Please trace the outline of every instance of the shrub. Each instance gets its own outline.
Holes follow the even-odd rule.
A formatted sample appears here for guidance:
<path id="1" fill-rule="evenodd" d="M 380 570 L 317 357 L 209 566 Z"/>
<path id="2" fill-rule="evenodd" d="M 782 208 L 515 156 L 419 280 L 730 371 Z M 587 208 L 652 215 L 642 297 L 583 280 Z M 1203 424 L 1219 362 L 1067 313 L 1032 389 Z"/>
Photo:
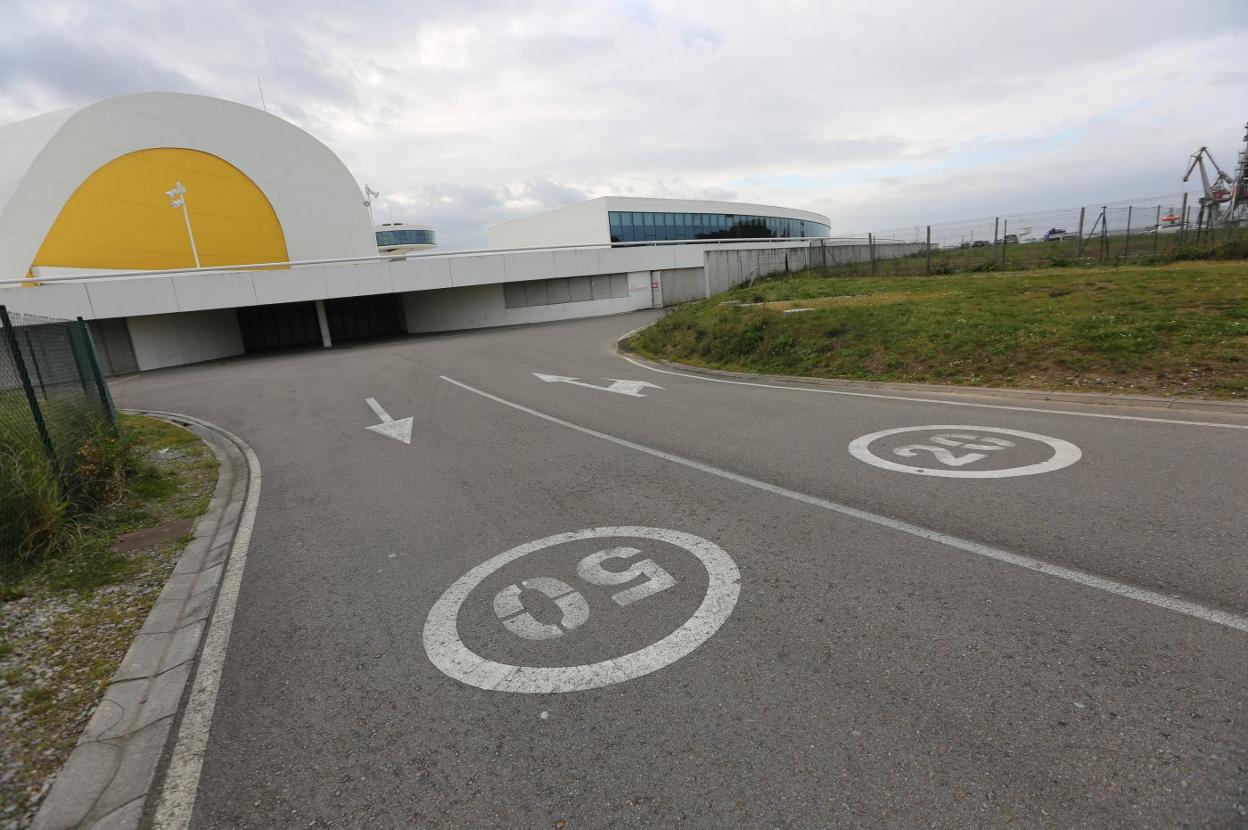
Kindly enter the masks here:
<path id="1" fill-rule="evenodd" d="M 71 480 L 71 496 L 75 509 L 90 510 L 114 500 L 122 491 L 127 475 L 134 471 L 129 445 L 123 433 L 108 421 L 100 420 L 93 424 L 91 436 L 76 450 L 74 467 Z"/>
<path id="2" fill-rule="evenodd" d="M 47 456 L 44 446 L 30 433 L 0 449 L 0 568 L 6 563 L 30 564 L 63 547 L 70 541 L 75 519 L 117 498 L 121 493 L 127 478 L 134 470 L 128 442 L 114 424 L 103 418 L 93 418 L 86 436 L 71 456 L 61 458 L 59 471 Z"/>
<path id="3" fill-rule="evenodd" d="M 69 506 L 56 473 L 41 447 L 27 445 L 5 448 L 0 456 L 0 550 L 4 558 L 25 563 L 40 559 L 55 548 L 65 535 L 69 516 Z"/>

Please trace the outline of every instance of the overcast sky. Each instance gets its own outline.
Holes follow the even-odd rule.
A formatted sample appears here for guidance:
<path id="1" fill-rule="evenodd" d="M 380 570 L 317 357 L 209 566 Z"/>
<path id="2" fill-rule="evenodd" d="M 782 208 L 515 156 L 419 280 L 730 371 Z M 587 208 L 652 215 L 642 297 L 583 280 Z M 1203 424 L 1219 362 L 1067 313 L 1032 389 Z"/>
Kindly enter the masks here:
<path id="1" fill-rule="evenodd" d="M 732 199 L 811 209 L 830 216 L 835 234 L 1177 192 L 1188 155 L 1206 143 L 1224 168 L 1233 168 L 1248 112 L 1248 0 L 1050 2 L 832 2 L 588 2 L 340 2 L 173 2 L 0 0 L 0 124 L 121 93 L 156 90 L 195 92 L 259 106 L 258 75 L 270 110 L 311 132 L 335 150 L 359 180 L 383 192 L 377 219 L 433 224 L 445 247 L 479 247 L 489 224 L 594 196 L 617 195 Z"/>

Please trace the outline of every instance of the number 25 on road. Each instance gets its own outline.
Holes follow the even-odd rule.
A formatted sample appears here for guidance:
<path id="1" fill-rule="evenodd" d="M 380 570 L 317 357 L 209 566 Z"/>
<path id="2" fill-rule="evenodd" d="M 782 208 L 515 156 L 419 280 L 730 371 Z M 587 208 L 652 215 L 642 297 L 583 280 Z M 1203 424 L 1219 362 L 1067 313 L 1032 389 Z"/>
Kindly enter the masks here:
<path id="1" fill-rule="evenodd" d="M 514 583 L 502 589 L 494 598 L 494 612 L 509 631 L 523 639 L 542 640 L 556 638 L 584 624 L 590 616 L 589 604 L 581 593 L 566 582 L 555 577 L 541 576 Z M 599 586 L 622 586 L 644 576 L 643 581 L 613 594 L 611 598 L 617 605 L 624 607 L 675 586 L 677 580 L 650 558 L 635 562 L 623 571 L 611 571 L 602 567 L 605 560 L 628 559 L 641 554 L 640 549 L 629 547 L 615 547 L 593 553 L 581 560 L 577 567 L 577 576 L 587 584 Z M 541 622 L 525 609 L 521 599 L 522 590 L 537 591 L 553 601 L 560 611 L 562 620 L 557 624 Z"/>

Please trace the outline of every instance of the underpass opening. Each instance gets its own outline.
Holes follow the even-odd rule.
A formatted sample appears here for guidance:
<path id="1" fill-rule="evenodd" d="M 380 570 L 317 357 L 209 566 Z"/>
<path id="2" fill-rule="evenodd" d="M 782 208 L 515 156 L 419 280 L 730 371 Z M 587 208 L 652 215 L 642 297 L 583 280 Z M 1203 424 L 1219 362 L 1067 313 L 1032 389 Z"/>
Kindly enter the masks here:
<path id="1" fill-rule="evenodd" d="M 244 350 L 248 353 L 265 350 L 321 344 L 321 336 L 314 301 L 299 302 L 246 307 L 236 309 Z"/>
<path id="2" fill-rule="evenodd" d="M 371 337 L 389 336 L 407 333 L 400 295 L 390 294 L 381 294 L 331 299 L 324 301 L 325 311 L 331 338 L 334 342 Z"/>

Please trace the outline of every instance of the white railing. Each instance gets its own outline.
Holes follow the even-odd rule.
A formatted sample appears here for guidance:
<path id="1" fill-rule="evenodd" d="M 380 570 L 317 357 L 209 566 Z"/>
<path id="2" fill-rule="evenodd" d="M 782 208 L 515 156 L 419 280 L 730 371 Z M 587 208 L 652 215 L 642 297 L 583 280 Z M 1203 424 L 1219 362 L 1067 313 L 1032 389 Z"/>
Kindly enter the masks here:
<path id="1" fill-rule="evenodd" d="M 691 245 L 716 246 L 739 244 L 810 242 L 845 244 L 866 244 L 866 239 L 851 237 L 787 237 L 783 238 L 762 238 L 675 240 L 610 243 L 587 245 L 537 246 L 500 249 L 476 249 L 461 251 L 425 251 L 371 256 L 271 262 L 190 268 L 124 271 L 93 274 L 85 273 L 0 279 L 0 286 L 30 286 L 48 283 L 89 281 L 131 278 L 150 278 L 183 274 L 206 275 L 232 272 L 287 269 L 311 266 L 400 261 L 415 259 L 451 258 L 540 251 L 581 250 L 604 250 L 624 248 Z M 876 243 L 897 241 L 876 239 Z"/>

